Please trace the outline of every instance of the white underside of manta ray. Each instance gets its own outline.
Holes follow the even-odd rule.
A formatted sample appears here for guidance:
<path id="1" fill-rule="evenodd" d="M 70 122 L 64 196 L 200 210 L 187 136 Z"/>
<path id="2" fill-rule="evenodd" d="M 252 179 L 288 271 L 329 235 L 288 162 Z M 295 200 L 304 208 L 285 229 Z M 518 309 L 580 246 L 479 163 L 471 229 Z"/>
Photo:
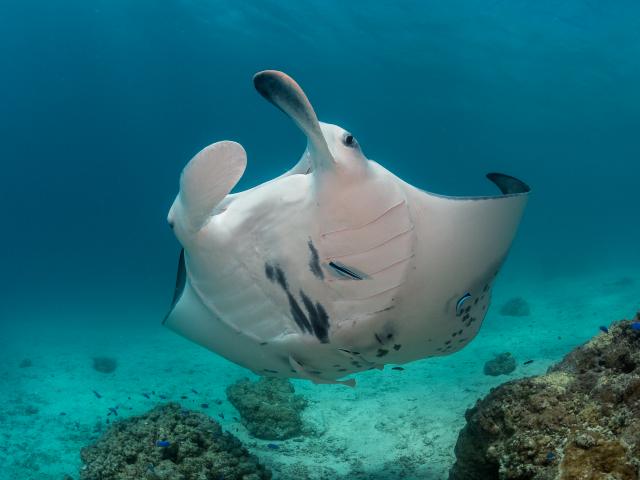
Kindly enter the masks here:
<path id="1" fill-rule="evenodd" d="M 295 121 L 308 138 L 308 146 L 298 164 L 286 174 L 247 191 L 230 194 L 246 168 L 246 153 L 240 144 L 226 140 L 202 149 L 185 167 L 180 180 L 180 189 L 167 218 L 183 248 L 173 304 L 163 323 L 185 337 L 260 375 L 302 378 L 318 383 L 342 383 L 353 386 L 354 379 L 337 380 L 351 373 L 456 352 L 470 342 L 477 333 L 490 303 L 491 286 L 512 242 L 530 191 L 528 185 L 508 175 L 488 174 L 503 194 L 489 197 L 449 197 L 427 193 L 401 180 L 382 166 L 366 158 L 352 135 L 338 126 L 320 123 L 300 86 L 283 72 L 263 71 L 254 76 L 256 90 Z"/>

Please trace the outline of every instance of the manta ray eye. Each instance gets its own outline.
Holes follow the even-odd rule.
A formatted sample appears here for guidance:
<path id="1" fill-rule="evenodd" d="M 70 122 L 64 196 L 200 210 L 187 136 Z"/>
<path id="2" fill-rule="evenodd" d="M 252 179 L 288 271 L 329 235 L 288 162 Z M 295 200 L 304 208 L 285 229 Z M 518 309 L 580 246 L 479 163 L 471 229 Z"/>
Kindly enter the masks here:
<path id="1" fill-rule="evenodd" d="M 353 136 L 352 134 L 346 133 L 343 138 L 343 144 L 349 147 L 353 147 L 357 146 L 357 142 Z"/>

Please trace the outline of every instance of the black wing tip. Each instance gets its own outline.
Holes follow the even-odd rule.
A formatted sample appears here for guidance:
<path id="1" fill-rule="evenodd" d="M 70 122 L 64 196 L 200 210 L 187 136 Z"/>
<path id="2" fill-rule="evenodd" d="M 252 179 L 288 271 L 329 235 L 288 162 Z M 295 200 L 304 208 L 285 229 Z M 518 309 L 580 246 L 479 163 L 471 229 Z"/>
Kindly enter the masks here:
<path id="1" fill-rule="evenodd" d="M 496 185 L 504 195 L 521 194 L 529 193 L 531 190 L 530 186 L 518 178 L 508 175 L 496 172 L 491 172 L 485 176 Z"/>
<path id="2" fill-rule="evenodd" d="M 173 310 L 180 299 L 184 290 L 186 282 L 186 272 L 184 252 L 184 247 L 180 252 L 179 258 L 178 267 L 176 278 L 176 283 L 173 298 L 168 312 L 162 320 L 161 324 L 164 325 Z"/>

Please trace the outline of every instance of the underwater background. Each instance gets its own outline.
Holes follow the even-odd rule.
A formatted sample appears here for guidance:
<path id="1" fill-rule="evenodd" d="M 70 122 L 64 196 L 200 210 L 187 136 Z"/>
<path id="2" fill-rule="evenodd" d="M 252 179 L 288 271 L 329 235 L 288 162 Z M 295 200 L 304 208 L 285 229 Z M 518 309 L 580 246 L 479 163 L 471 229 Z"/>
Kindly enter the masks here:
<path id="1" fill-rule="evenodd" d="M 307 141 L 288 118 L 257 95 L 250 79 L 260 69 L 279 69 L 291 74 L 305 90 L 322 121 L 338 124 L 354 133 L 365 154 L 413 185 L 438 193 L 466 195 L 495 193 L 484 174 L 495 170 L 523 178 L 533 189 L 518 235 L 494 290 L 493 305 L 476 340 L 460 354 L 408 364 L 406 370 L 362 373 L 356 390 L 294 381 L 296 391 L 308 397 L 307 420 L 315 433 L 274 449 L 248 435 L 228 402 L 207 411 L 273 470 L 275 478 L 445 478 L 454 460 L 453 447 L 467 407 L 503 381 L 539 373 L 613 320 L 631 317 L 640 307 L 640 193 L 640 3 L 634 0 L 549 0 L 349 1 L 238 1 L 6 0 L 0 3 L 0 138 L 2 223 L 0 292 L 0 478 L 49 479 L 78 478 L 80 448 L 95 440 L 110 406 L 120 405 L 124 416 L 144 412 L 159 402 L 141 394 L 155 390 L 192 408 L 224 397 L 225 387 L 250 373 L 160 327 L 173 293 L 179 246 L 166 222 L 183 166 L 202 147 L 224 138 L 244 144 L 249 166 L 237 189 L 245 189 L 281 174 L 299 160 Z M 506 350 L 517 358 L 519 367 L 506 377 L 485 377 L 481 363 Z M 523 297 L 532 309 L 528 317 L 503 316 L 499 307 L 513 297 Z M 91 368 L 93 356 L 117 358 L 118 369 L 106 375 Z"/>

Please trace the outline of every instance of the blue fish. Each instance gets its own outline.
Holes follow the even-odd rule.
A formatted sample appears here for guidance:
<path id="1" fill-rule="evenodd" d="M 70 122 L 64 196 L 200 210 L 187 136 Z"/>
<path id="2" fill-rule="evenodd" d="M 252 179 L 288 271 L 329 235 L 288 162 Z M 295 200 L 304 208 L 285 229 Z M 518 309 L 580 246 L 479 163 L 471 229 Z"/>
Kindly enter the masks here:
<path id="1" fill-rule="evenodd" d="M 167 398 L 165 395 L 159 394 L 161 395 L 158 395 L 160 399 L 164 399 L 163 400 Z"/>
<path id="2" fill-rule="evenodd" d="M 102 398 L 102 395 L 98 392 L 94 390 L 93 391 L 94 395 L 99 399 Z"/>
<path id="3" fill-rule="evenodd" d="M 279 449 L 279 445 L 273 443 L 269 443 L 268 445 L 267 443 L 267 447 L 270 449 L 274 450 Z"/>
<path id="4" fill-rule="evenodd" d="M 218 416 L 222 419 L 224 419 L 225 418 L 223 413 L 219 413 Z"/>
<path id="5" fill-rule="evenodd" d="M 632 330 L 636 331 L 640 331 L 640 322 L 634 322 L 630 324 L 632 325 L 631 326 Z"/>
<path id="6" fill-rule="evenodd" d="M 599 328 L 602 332 L 607 333 L 609 333 L 609 329 L 605 326 L 600 326 Z"/>
<path id="7" fill-rule="evenodd" d="M 199 406 L 201 406 L 201 408 L 205 409 L 209 408 L 209 405 L 207 403 L 203 403 Z"/>
<path id="8" fill-rule="evenodd" d="M 165 440 L 158 440 L 160 441 L 156 441 L 156 446 L 165 448 L 170 446 L 171 444 L 169 441 Z"/>
<path id="9" fill-rule="evenodd" d="M 192 388 L 191 391 L 195 394 L 199 394 L 196 390 Z"/>
<path id="10" fill-rule="evenodd" d="M 145 398 L 150 399 L 150 395 L 148 393 L 144 393 L 144 391 L 142 394 Z"/>
<path id="11" fill-rule="evenodd" d="M 555 453 L 551 452 L 548 452 L 546 456 L 546 460 L 549 462 L 552 462 L 555 458 L 556 457 Z"/>
<path id="12" fill-rule="evenodd" d="M 108 415 L 115 414 L 113 415 L 118 416 L 117 407 L 108 407 L 109 412 Z"/>

